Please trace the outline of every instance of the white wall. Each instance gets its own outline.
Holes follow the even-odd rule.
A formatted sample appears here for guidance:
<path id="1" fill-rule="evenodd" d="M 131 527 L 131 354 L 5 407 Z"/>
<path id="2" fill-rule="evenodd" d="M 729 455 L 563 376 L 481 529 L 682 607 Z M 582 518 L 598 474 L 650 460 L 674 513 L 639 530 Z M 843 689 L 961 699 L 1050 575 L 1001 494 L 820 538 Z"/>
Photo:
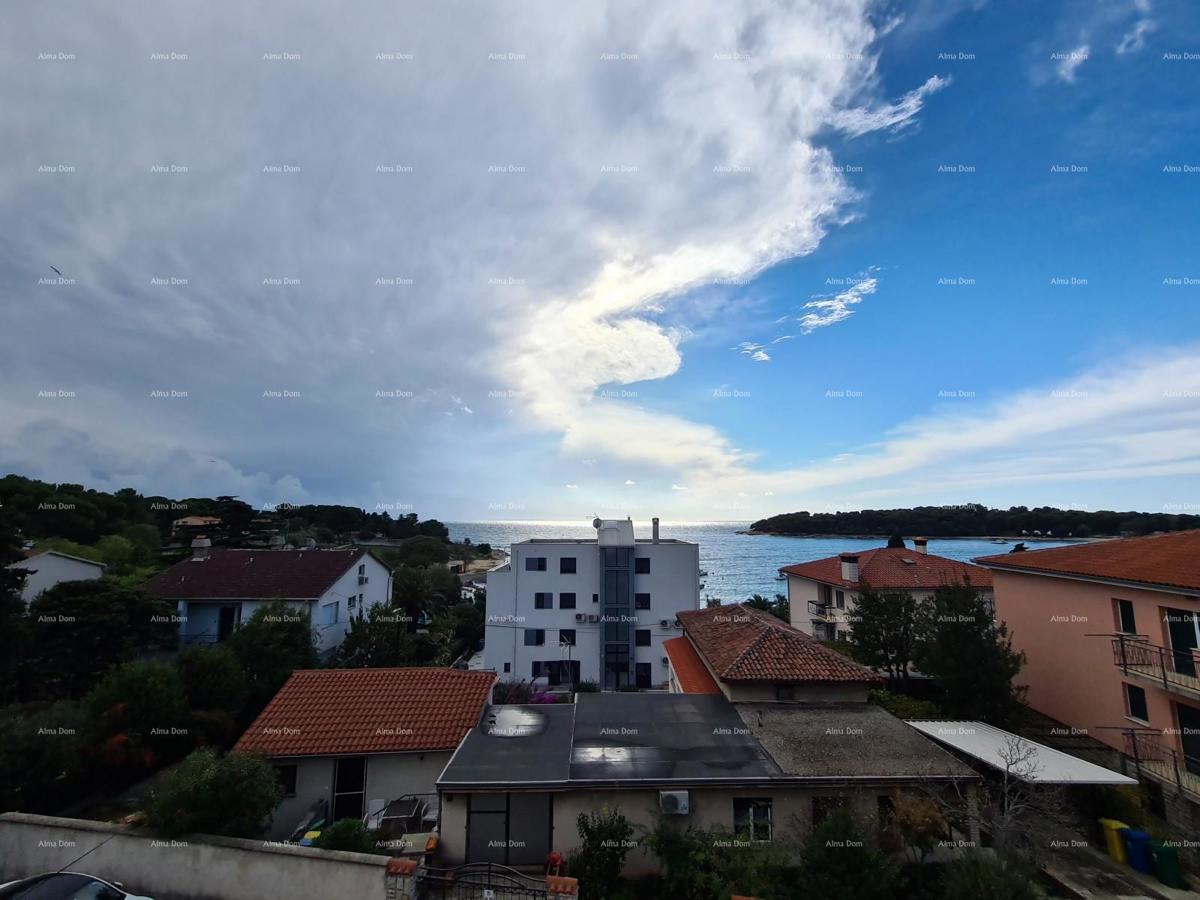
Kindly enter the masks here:
<path id="1" fill-rule="evenodd" d="M 10 568 L 21 568 L 29 571 L 21 597 L 27 604 L 44 591 L 61 582 L 97 579 L 104 573 L 104 567 L 97 563 L 87 562 L 51 553 L 45 553 L 38 556 L 12 563 Z"/>
<path id="2" fill-rule="evenodd" d="M 417 753 L 377 754 L 368 756 L 366 766 L 366 794 L 364 808 L 374 799 L 390 801 L 407 794 L 436 793 L 435 781 L 450 760 L 452 750 Z M 273 760 L 276 765 L 297 765 L 296 794 L 285 798 L 273 815 L 269 836 L 279 841 L 289 836 L 309 808 L 318 800 L 325 800 L 332 815 L 335 765 L 337 757 L 277 758 Z"/>
<path id="3" fill-rule="evenodd" d="M 495 670 L 502 680 L 530 680 L 533 661 L 580 660 L 580 679 L 601 682 L 602 623 L 585 621 L 588 615 L 600 617 L 601 603 L 592 599 L 600 594 L 602 573 L 598 545 L 594 542 L 525 543 L 513 544 L 510 564 L 489 572 L 487 582 L 487 623 L 484 654 L 486 667 Z M 634 662 L 651 663 L 651 685 L 665 690 L 669 677 L 662 643 L 683 633 L 674 623 L 677 612 L 699 607 L 699 549 L 697 544 L 637 541 L 634 556 L 651 558 L 651 573 L 634 576 L 633 592 L 651 594 L 651 609 L 631 611 L 637 616 L 633 628 L 651 630 L 651 646 L 635 648 Z M 545 629 L 545 646 L 524 646 L 524 629 Z M 568 651 L 558 647 L 560 629 L 575 629 L 577 645 Z M 525 557 L 546 557 L 546 571 L 525 571 Z M 535 609 L 535 593 L 553 593 L 553 609 Z M 575 557 L 576 574 L 559 574 L 560 558 Z M 560 596 L 564 592 L 576 593 L 576 609 L 561 609 Z M 660 624 L 665 618 L 670 624 L 665 630 Z M 586 618 L 577 622 L 577 614 Z"/>

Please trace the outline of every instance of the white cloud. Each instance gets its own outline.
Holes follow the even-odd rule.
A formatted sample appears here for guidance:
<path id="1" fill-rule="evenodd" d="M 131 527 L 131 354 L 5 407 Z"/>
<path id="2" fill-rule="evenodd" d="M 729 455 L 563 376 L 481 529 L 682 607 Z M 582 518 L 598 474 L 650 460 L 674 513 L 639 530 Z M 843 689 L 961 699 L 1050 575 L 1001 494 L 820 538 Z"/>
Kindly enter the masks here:
<path id="1" fill-rule="evenodd" d="M 578 488 L 577 484 L 570 483 L 563 485 L 566 487 L 565 488 L 573 490 Z"/>
<path id="2" fill-rule="evenodd" d="M 897 103 L 877 105 L 869 108 L 859 108 L 836 110 L 829 119 L 831 125 L 851 137 L 858 137 L 869 132 L 887 130 L 895 131 L 911 126 L 924 104 L 925 98 L 951 84 L 951 78 L 933 75 L 917 88 L 907 93 Z"/>
<path id="3" fill-rule="evenodd" d="M 671 487 L 672 490 L 678 492 L 683 492 L 688 490 L 687 487 L 676 484 L 672 484 Z"/>
<path id="4" fill-rule="evenodd" d="M 628 479 L 624 482 L 626 486 L 632 486 L 636 484 L 636 481 Z"/>
<path id="5" fill-rule="evenodd" d="M 1057 60 L 1056 72 L 1059 79 L 1072 85 L 1076 80 L 1076 73 L 1079 67 L 1090 58 L 1090 47 L 1086 42 L 1067 52 L 1057 54 Z"/>
<path id="6" fill-rule="evenodd" d="M 875 277 L 866 277 L 832 298 L 818 299 L 804 304 L 805 309 L 816 310 L 799 317 L 803 334 L 810 334 L 816 329 L 833 325 L 850 317 L 855 311 L 852 307 L 860 303 L 864 297 L 875 293 L 878 283 Z"/>
<path id="7" fill-rule="evenodd" d="M 1137 20 L 1131 29 L 1124 34 L 1116 46 L 1115 50 L 1118 55 L 1123 55 L 1140 51 L 1144 48 L 1146 41 L 1146 36 L 1156 28 L 1156 23 L 1147 18 Z"/>

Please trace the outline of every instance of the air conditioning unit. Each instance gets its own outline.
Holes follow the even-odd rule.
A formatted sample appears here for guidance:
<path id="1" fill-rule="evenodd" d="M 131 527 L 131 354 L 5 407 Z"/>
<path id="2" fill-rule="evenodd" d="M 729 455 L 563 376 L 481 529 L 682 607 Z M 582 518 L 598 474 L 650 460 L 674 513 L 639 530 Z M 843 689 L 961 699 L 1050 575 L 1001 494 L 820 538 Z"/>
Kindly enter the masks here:
<path id="1" fill-rule="evenodd" d="M 575 622 L 584 622 L 586 619 L 586 614 L 582 613 L 576 613 L 575 618 Z"/>
<path id="2" fill-rule="evenodd" d="M 665 665 L 669 665 L 669 657 L 665 656 L 663 657 L 662 658 L 662 664 Z"/>
<path id="3" fill-rule="evenodd" d="M 659 791 L 659 798 L 660 810 L 667 815 L 690 815 L 689 792 L 685 791 Z"/>
<path id="4" fill-rule="evenodd" d="M 682 628 L 682 623 L 677 617 L 674 621 L 673 626 L 675 628 Z"/>
<path id="5" fill-rule="evenodd" d="M 662 629 L 669 629 L 671 626 L 671 620 L 666 619 L 662 619 L 659 624 Z"/>
<path id="6" fill-rule="evenodd" d="M 589 614 L 587 617 L 589 623 L 598 623 L 600 619 L 600 616 L 596 614 Z"/>

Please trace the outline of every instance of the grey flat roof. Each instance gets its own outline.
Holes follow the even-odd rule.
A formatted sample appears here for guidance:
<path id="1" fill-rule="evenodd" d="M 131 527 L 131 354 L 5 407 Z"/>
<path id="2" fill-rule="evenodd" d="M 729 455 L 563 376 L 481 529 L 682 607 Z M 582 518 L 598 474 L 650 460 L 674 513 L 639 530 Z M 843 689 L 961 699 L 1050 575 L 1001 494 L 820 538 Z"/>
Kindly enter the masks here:
<path id="1" fill-rule="evenodd" d="M 438 779 L 439 786 L 509 784 L 516 786 L 558 783 L 568 780 L 574 704 L 533 704 L 494 706 L 486 711 L 483 722 L 467 734 Z"/>
<path id="2" fill-rule="evenodd" d="M 811 778 L 971 778 L 980 776 L 950 753 L 902 720 L 873 704 L 815 704 L 737 703 L 736 708 L 740 717 L 788 776 Z"/>
<path id="3" fill-rule="evenodd" d="M 715 695 L 685 694 L 622 693 L 578 694 L 570 770 L 571 782 L 612 782 L 766 778 L 780 775 L 780 771 L 724 697 Z"/>

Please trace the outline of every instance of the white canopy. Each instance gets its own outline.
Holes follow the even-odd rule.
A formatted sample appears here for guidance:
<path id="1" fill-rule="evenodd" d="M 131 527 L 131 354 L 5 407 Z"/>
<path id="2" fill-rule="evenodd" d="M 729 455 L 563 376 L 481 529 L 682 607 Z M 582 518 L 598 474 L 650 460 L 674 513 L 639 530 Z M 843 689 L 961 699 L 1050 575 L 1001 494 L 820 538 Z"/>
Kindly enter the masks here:
<path id="1" fill-rule="evenodd" d="M 933 739 L 1002 771 L 1008 769 L 1011 774 L 1025 782 L 1051 784 L 1101 784 L 1114 785 L 1137 784 L 1135 779 L 979 721 L 915 720 L 907 723 Z"/>

